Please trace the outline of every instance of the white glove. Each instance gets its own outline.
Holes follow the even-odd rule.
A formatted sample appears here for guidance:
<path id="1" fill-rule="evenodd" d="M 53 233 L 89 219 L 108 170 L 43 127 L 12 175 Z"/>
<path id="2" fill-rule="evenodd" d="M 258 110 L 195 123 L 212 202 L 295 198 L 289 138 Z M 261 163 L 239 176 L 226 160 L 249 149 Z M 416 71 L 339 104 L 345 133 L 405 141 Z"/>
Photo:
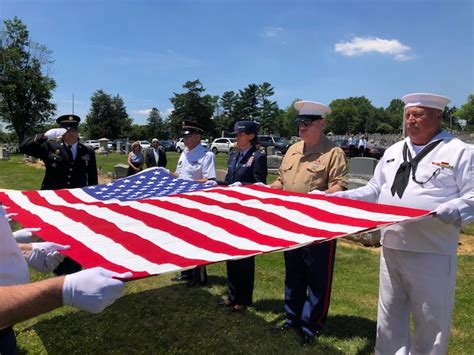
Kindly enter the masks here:
<path id="1" fill-rule="evenodd" d="M 15 239 L 18 243 L 29 243 L 31 242 L 31 238 L 34 233 L 34 232 L 38 232 L 42 228 L 24 228 L 13 232 L 13 235 Z"/>
<path id="2" fill-rule="evenodd" d="M 50 140 L 58 138 L 63 136 L 67 131 L 65 128 L 54 128 L 45 132 L 44 135 L 46 137 Z"/>
<path id="3" fill-rule="evenodd" d="M 270 187 L 270 185 L 265 184 L 261 182 L 255 182 L 257 183 L 253 183 L 253 185 L 258 186 L 266 187 Z"/>
<path id="4" fill-rule="evenodd" d="M 309 194 L 320 195 L 326 196 L 327 195 L 326 192 L 316 189 L 311 191 L 310 190 Z"/>
<path id="5" fill-rule="evenodd" d="M 49 242 L 44 242 L 42 243 L 31 243 L 32 249 L 30 253 L 25 258 L 29 266 L 41 272 L 51 272 L 64 260 L 65 256 L 58 252 L 58 251 L 70 249 L 70 245 L 63 245 L 55 243 Z"/>
<path id="6" fill-rule="evenodd" d="M 63 304 L 77 307 L 77 308 L 94 313 L 99 313 L 121 296 L 124 288 L 124 282 L 111 277 L 128 278 L 133 274 L 129 272 L 121 274 L 100 267 L 96 267 L 91 269 L 85 270 L 72 274 L 66 276 L 64 282 L 62 290 L 63 300 Z"/>
<path id="7" fill-rule="evenodd" d="M 209 180 L 205 182 L 204 185 L 208 187 L 213 187 L 218 185 L 218 183 L 214 180 Z"/>
<path id="8" fill-rule="evenodd" d="M 434 210 L 435 214 L 433 215 L 444 223 L 448 224 L 452 224 L 457 227 L 461 227 L 462 222 L 460 213 L 455 204 L 450 202 L 445 203 L 441 204 Z"/>
<path id="9" fill-rule="evenodd" d="M 326 193 L 326 196 L 330 197 L 334 197 L 349 198 L 347 193 L 345 192 L 347 191 L 336 191 L 338 192 L 330 193 L 331 194 Z"/>
<path id="10" fill-rule="evenodd" d="M 242 183 L 237 181 L 238 182 L 235 182 L 231 184 L 228 185 L 228 187 L 238 187 L 242 186 Z"/>
<path id="11" fill-rule="evenodd" d="M 156 169 L 160 172 L 164 173 L 169 175 L 170 174 L 170 170 L 163 167 L 157 167 Z"/>
<path id="12" fill-rule="evenodd" d="M 15 216 L 18 214 L 16 213 L 8 213 L 6 214 L 5 215 L 5 216 L 7 220 L 8 221 L 10 222 L 11 221 L 11 217 Z"/>

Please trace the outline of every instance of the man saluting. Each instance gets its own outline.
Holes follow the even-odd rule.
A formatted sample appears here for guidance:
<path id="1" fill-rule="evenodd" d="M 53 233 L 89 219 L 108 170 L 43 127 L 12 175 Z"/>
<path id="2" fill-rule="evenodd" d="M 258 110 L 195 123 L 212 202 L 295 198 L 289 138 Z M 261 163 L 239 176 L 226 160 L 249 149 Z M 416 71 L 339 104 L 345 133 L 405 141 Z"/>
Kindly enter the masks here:
<path id="1" fill-rule="evenodd" d="M 25 154 L 41 159 L 45 164 L 46 170 L 41 189 L 45 190 L 82 187 L 98 184 L 98 179 L 96 161 L 94 150 L 80 143 L 78 125 L 81 119 L 76 115 L 62 115 L 56 121 L 61 127 L 51 129 L 42 134 L 38 134 L 24 139 L 20 146 L 20 151 Z M 54 272 L 58 275 L 69 274 L 80 270 L 81 266 L 68 257 L 65 261 L 56 268 Z"/>

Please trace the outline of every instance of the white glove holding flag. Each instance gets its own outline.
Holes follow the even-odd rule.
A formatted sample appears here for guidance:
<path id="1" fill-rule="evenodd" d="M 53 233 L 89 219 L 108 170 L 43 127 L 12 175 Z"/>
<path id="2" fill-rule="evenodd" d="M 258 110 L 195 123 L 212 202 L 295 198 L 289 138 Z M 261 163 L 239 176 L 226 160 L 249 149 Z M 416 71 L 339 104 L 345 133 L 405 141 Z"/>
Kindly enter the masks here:
<path id="1" fill-rule="evenodd" d="M 42 229 L 40 228 L 24 228 L 13 232 L 13 235 L 15 239 L 18 243 L 29 243 L 31 242 L 31 238 L 34 233 Z"/>
<path id="2" fill-rule="evenodd" d="M 452 224 L 456 227 L 461 227 L 462 223 L 461 218 L 459 211 L 454 203 L 450 202 L 445 203 L 441 204 L 432 212 L 435 212 L 434 216 L 440 220 L 444 223 L 448 224 Z"/>
<path id="3" fill-rule="evenodd" d="M 228 185 L 228 187 L 238 187 L 242 186 L 242 183 L 237 181 L 238 182 L 235 182 L 231 184 Z"/>
<path id="4" fill-rule="evenodd" d="M 310 190 L 309 194 L 320 195 L 327 196 L 326 192 L 316 189 L 311 191 Z"/>
<path id="5" fill-rule="evenodd" d="M 265 184 L 261 182 L 255 182 L 257 183 L 253 183 L 253 185 L 257 186 L 268 187 L 269 189 L 270 185 Z"/>
<path id="6" fill-rule="evenodd" d="M 85 270 L 65 276 L 62 292 L 64 305 L 74 306 L 80 309 L 94 313 L 99 313 L 121 296 L 124 288 L 124 282 L 113 278 L 113 277 L 128 278 L 133 274 L 129 272 L 121 274 L 99 267 Z"/>
<path id="7" fill-rule="evenodd" d="M 204 185 L 208 187 L 213 187 L 218 185 L 218 183 L 214 180 L 209 180 L 205 182 Z"/>
<path id="8" fill-rule="evenodd" d="M 65 128 L 54 128 L 45 132 L 44 135 L 49 140 L 55 139 L 63 136 L 67 131 Z"/>
<path id="9" fill-rule="evenodd" d="M 8 213 L 4 215 L 6 216 L 5 217 L 9 223 L 12 219 L 10 218 L 17 215 L 17 213 Z"/>
<path id="10" fill-rule="evenodd" d="M 346 194 L 347 190 L 345 191 L 339 191 L 332 193 L 329 194 L 325 193 L 326 196 L 330 197 L 334 197 L 349 198 L 347 192 Z"/>
<path id="11" fill-rule="evenodd" d="M 169 175 L 170 174 L 170 170 L 163 167 L 157 167 L 156 169 L 160 172 L 164 173 Z"/>
<path id="12" fill-rule="evenodd" d="M 43 242 L 41 243 L 31 243 L 32 249 L 29 253 L 25 258 L 29 266 L 41 272 L 51 272 L 64 260 L 65 256 L 58 252 L 58 251 L 70 249 L 70 245 L 62 245 L 57 243 L 47 242 Z"/>

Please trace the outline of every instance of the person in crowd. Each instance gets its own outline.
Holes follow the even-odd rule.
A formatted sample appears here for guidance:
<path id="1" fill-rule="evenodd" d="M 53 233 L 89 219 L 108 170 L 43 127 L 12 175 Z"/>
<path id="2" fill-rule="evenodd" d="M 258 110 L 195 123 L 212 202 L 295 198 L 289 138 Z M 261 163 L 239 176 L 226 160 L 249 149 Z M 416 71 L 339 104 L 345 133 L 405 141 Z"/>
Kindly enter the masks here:
<path id="1" fill-rule="evenodd" d="M 192 180 L 204 183 L 215 183 L 216 176 L 215 159 L 215 155 L 202 146 L 201 141 L 204 129 L 199 123 L 192 119 L 183 121 L 181 133 L 185 145 L 185 149 L 181 154 L 177 164 L 176 172 L 171 174 L 179 179 Z M 193 269 L 184 271 L 178 276 L 172 278 L 172 281 L 182 281 L 186 280 L 188 287 L 207 284 L 207 272 L 205 266 L 200 266 Z"/>
<path id="2" fill-rule="evenodd" d="M 128 155 L 128 159 L 127 161 L 128 165 L 128 169 L 127 176 L 130 176 L 135 174 L 141 171 L 143 167 L 144 163 L 144 157 L 142 152 L 142 148 L 139 141 L 135 141 L 131 146 L 131 150 Z"/>
<path id="3" fill-rule="evenodd" d="M 18 245 L 12 233 L 6 217 L 4 208 L 0 204 L 0 354 L 17 354 L 16 339 L 12 326 L 17 323 L 50 311 L 63 305 L 70 305 L 89 312 L 98 313 L 114 302 L 123 293 L 124 283 L 116 278 L 126 278 L 131 277 L 131 273 L 118 274 L 102 268 L 95 268 L 74 273 L 69 275 L 56 277 L 37 282 L 29 283 L 28 264 L 42 271 L 50 272 L 57 264 L 57 251 L 67 249 L 67 246 L 51 243 L 35 243 L 27 245 Z"/>
<path id="4" fill-rule="evenodd" d="M 386 150 L 367 186 L 342 192 L 336 192 L 333 196 L 362 200 L 396 206 L 408 207 L 433 211 L 432 215 L 420 220 L 397 224 L 384 228 L 381 234 L 380 279 L 375 353 L 380 354 L 446 354 L 453 308 L 457 268 L 457 250 L 461 226 L 474 221 L 474 151 L 466 144 L 441 128 L 444 109 L 451 99 L 439 95 L 423 93 L 413 93 L 401 98 L 405 104 L 404 121 L 407 137 Z M 413 320 L 413 332 L 410 336 L 410 313 Z"/>
<path id="5" fill-rule="evenodd" d="M 167 163 L 167 159 L 166 152 L 162 149 L 161 148 L 159 144 L 159 140 L 157 138 L 153 138 L 151 142 L 151 146 L 146 150 L 145 156 L 145 160 L 147 168 L 154 167 L 164 167 L 166 168 Z"/>
<path id="6" fill-rule="evenodd" d="M 362 157 L 366 156 L 367 142 L 366 136 L 362 135 L 359 140 L 358 145 L 358 154 L 361 158 Z"/>
<path id="7" fill-rule="evenodd" d="M 349 158 L 352 158 L 357 156 L 358 155 L 356 152 L 356 137 L 352 134 L 351 133 L 348 139 L 349 153 Z"/>
<path id="8" fill-rule="evenodd" d="M 261 183 L 266 184 L 267 170 L 267 161 L 266 154 L 256 148 L 258 140 L 257 134 L 258 128 L 256 123 L 248 120 L 236 122 L 232 134 L 236 134 L 236 148 L 229 154 L 227 174 L 224 181 L 225 185 Z M 221 304 L 231 308 L 232 312 L 239 312 L 244 310 L 246 306 L 252 305 L 253 299 L 254 278 L 255 272 L 255 256 L 237 260 L 226 261 L 228 282 L 228 297 Z"/>
<path id="9" fill-rule="evenodd" d="M 344 190 L 347 186 L 347 167 L 345 153 L 327 138 L 323 133 L 326 121 L 324 117 L 331 110 L 325 105 L 310 101 L 299 101 L 294 104 L 295 109 L 299 112 L 296 122 L 302 141 L 293 144 L 285 155 L 279 170 L 279 178 L 269 186 L 272 188 L 304 193 L 317 189 L 322 191 L 333 192 Z M 283 324 L 274 327 L 274 331 L 283 331 L 291 329 L 300 330 L 303 337 L 303 345 L 310 345 L 323 329 L 326 321 L 330 300 L 333 270 L 336 245 L 336 240 L 331 240 L 326 242 L 315 244 L 284 252 L 285 264 L 285 301 L 286 319 Z"/>
<path id="10" fill-rule="evenodd" d="M 56 121 L 60 127 L 51 129 L 42 134 L 38 134 L 25 138 L 20 146 L 20 151 L 25 154 L 41 159 L 45 164 L 46 170 L 41 189 L 46 190 L 82 187 L 96 185 L 98 182 L 98 177 L 95 154 L 94 150 L 81 143 L 79 139 L 79 127 L 80 117 L 72 114 L 59 116 Z M 81 266 L 76 262 L 67 256 L 54 272 L 55 274 L 59 275 L 72 273 L 81 270 Z"/>

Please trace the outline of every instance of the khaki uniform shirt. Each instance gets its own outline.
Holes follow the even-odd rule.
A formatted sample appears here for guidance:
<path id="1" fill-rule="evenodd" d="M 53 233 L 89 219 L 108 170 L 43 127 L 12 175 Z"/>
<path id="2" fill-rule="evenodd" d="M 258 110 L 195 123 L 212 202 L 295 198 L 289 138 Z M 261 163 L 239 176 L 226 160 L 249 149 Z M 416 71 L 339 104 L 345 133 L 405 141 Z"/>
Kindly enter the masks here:
<path id="1" fill-rule="evenodd" d="M 322 136 L 320 142 L 309 151 L 304 152 L 304 141 L 293 144 L 288 150 L 284 157 L 279 170 L 279 176 L 277 180 L 282 184 L 284 190 L 295 192 L 306 193 L 312 190 L 316 189 L 324 191 L 335 185 L 339 185 L 344 188 L 347 188 L 347 165 L 345 153 L 325 136 Z"/>

